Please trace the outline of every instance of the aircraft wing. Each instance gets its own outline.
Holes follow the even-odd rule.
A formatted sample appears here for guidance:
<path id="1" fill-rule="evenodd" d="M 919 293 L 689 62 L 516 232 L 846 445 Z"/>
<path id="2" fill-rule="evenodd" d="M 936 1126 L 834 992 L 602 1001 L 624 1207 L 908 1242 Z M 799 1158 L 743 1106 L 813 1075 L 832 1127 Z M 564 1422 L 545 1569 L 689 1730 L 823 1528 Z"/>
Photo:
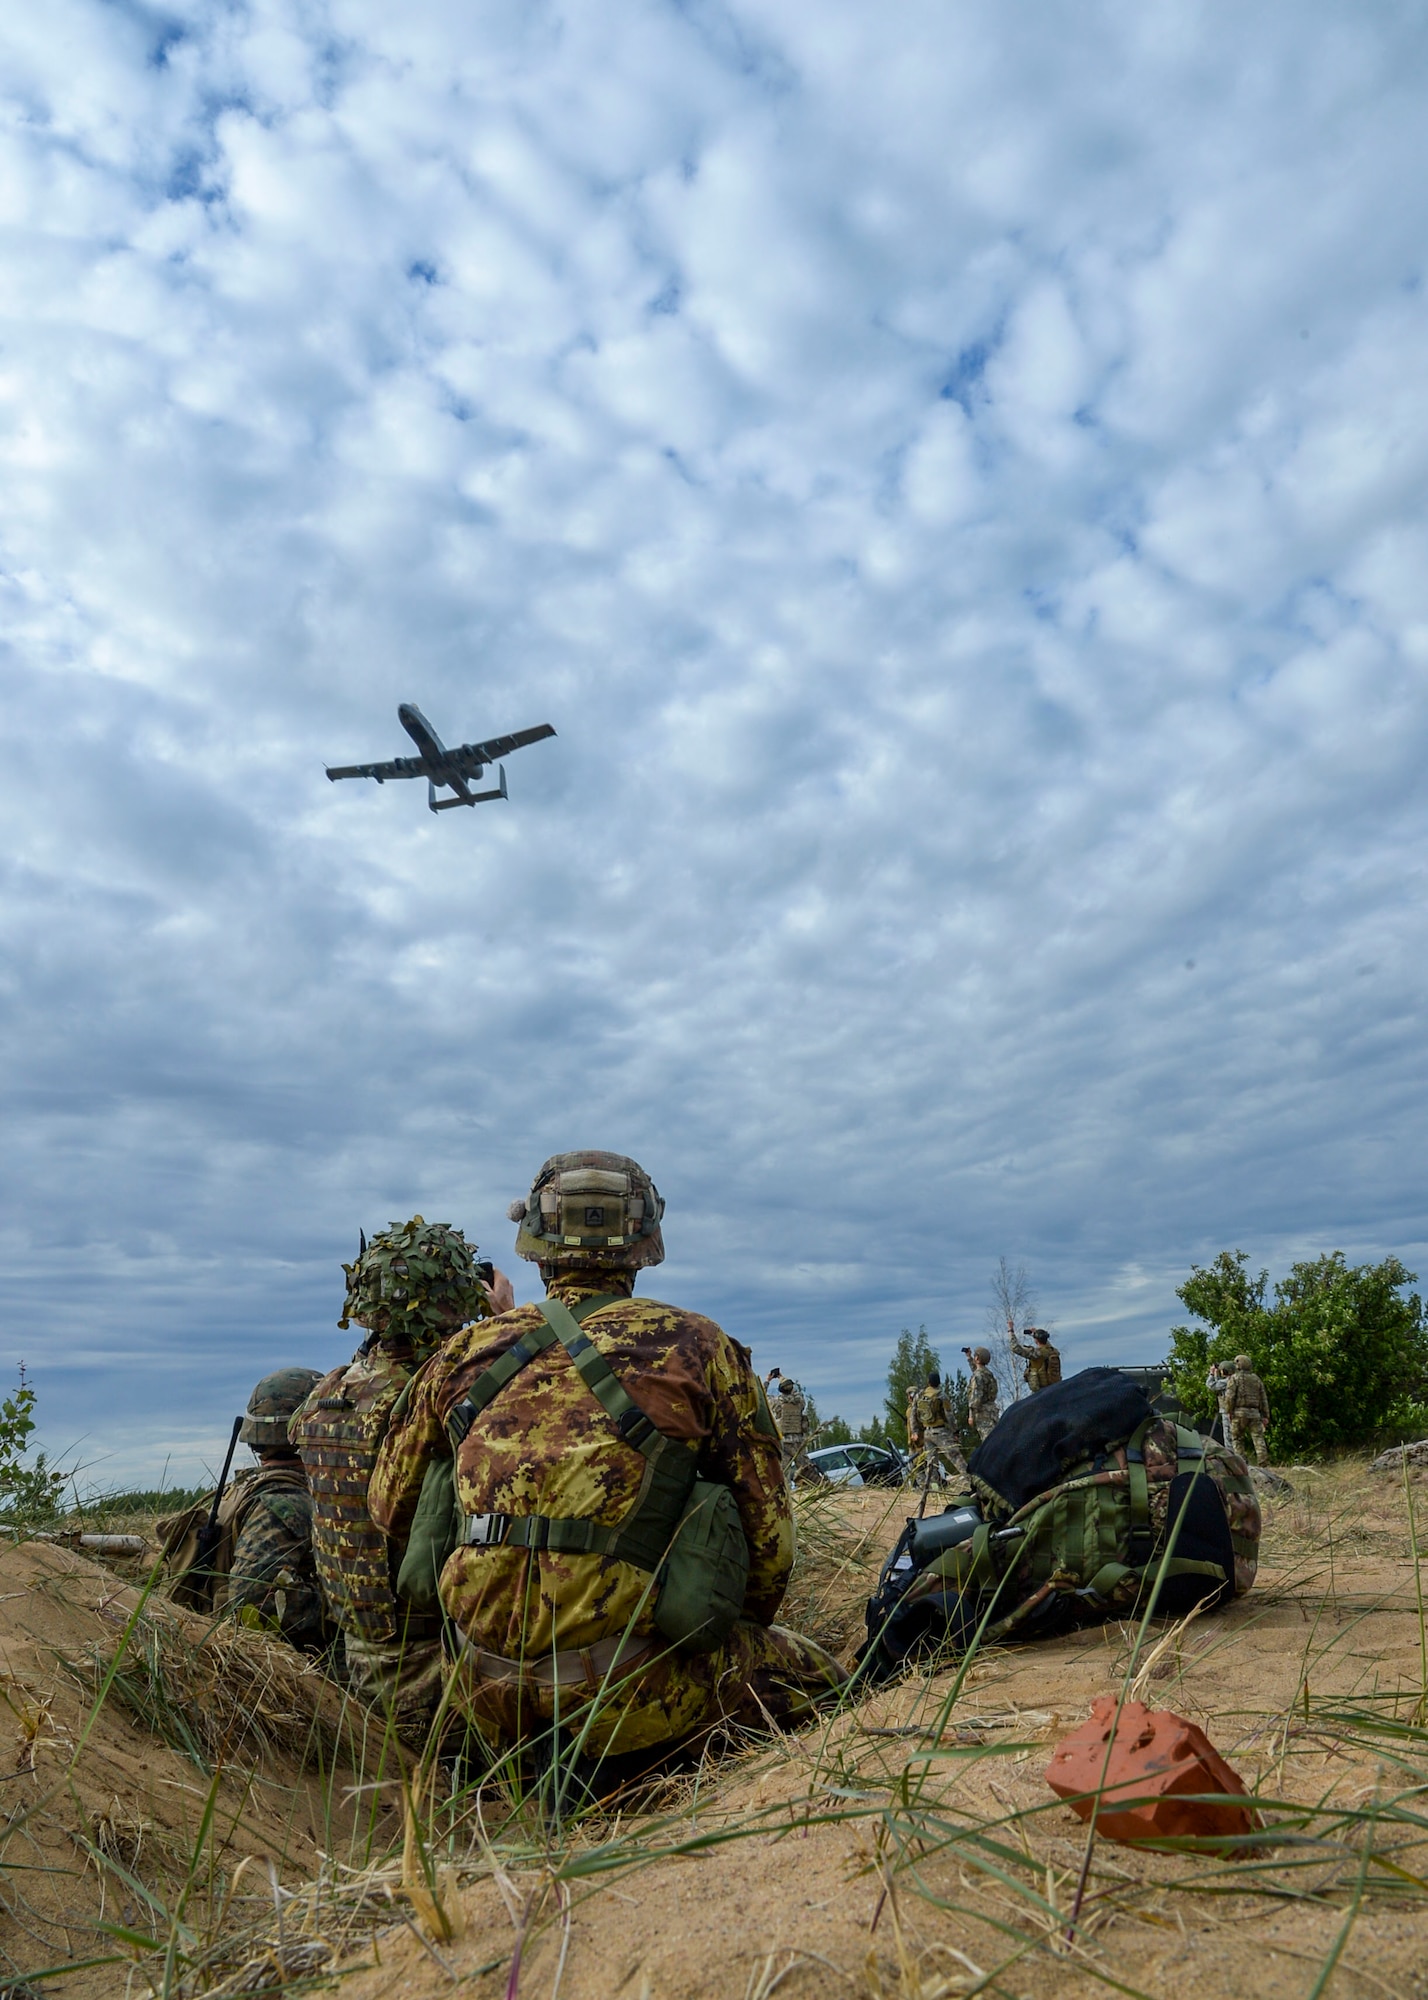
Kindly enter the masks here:
<path id="1" fill-rule="evenodd" d="M 446 753 L 465 776 L 480 776 L 482 769 L 519 748 L 557 734 L 550 724 L 542 724 L 531 728 L 477 743 L 459 746 Z"/>
<path id="2" fill-rule="evenodd" d="M 380 783 L 390 780 L 414 778 L 426 774 L 425 760 L 418 758 L 400 758 L 381 762 L 342 767 L 326 767 L 326 775 L 333 781 L 349 778 L 373 778 Z"/>

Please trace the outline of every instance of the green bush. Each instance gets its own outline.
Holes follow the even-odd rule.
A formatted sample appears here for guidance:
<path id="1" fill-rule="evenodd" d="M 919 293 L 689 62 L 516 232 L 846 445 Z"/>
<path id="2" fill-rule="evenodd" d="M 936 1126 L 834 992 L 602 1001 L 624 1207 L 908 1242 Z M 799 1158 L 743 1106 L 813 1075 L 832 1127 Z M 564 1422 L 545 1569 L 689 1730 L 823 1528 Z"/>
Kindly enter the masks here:
<path id="1" fill-rule="evenodd" d="M 0 1401 L 0 1520 L 15 1524 L 49 1521 L 59 1512 L 59 1497 L 67 1482 L 67 1474 L 51 1469 L 43 1451 L 37 1453 L 32 1466 L 24 1463 L 32 1433 L 36 1427 L 33 1410 L 37 1398 L 21 1362 L 16 1393 Z"/>
<path id="2" fill-rule="evenodd" d="M 1176 1294 L 1200 1325 L 1171 1329 L 1173 1383 L 1183 1406 L 1208 1428 L 1215 1407 L 1204 1383 L 1210 1361 L 1232 1361 L 1237 1352 L 1247 1353 L 1266 1386 L 1271 1410 L 1269 1438 L 1279 1459 L 1314 1455 L 1428 1433 L 1428 1331 L 1418 1293 L 1400 1296 L 1417 1278 L 1393 1256 L 1376 1265 L 1348 1266 L 1341 1251 L 1294 1265 L 1268 1298 L 1268 1272 L 1250 1277 L 1245 1252 L 1221 1252 L 1210 1267 L 1196 1267 Z"/>

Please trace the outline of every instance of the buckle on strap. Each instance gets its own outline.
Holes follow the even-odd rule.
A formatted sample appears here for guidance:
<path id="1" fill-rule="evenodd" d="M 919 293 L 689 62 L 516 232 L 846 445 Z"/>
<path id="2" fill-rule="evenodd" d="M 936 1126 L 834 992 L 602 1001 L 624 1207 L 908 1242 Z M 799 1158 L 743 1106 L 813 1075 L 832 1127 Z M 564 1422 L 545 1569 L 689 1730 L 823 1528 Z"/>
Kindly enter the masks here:
<path id="1" fill-rule="evenodd" d="M 463 1546 L 498 1546 L 504 1544 L 509 1536 L 514 1517 L 499 1512 L 466 1516 L 462 1538 Z"/>

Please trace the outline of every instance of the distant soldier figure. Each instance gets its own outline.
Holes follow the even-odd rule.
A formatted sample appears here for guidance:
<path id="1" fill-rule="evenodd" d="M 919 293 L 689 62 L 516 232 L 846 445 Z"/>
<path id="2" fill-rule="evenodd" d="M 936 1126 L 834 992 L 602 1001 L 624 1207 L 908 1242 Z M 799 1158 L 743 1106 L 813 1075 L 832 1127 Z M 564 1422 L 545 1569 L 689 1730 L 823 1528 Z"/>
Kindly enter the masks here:
<path id="1" fill-rule="evenodd" d="M 1061 1358 L 1058 1349 L 1051 1343 L 1049 1333 L 1041 1328 L 1028 1328 L 1024 1331 L 1031 1335 L 1034 1344 L 1029 1347 L 1013 1338 L 1010 1344 L 1013 1353 L 1025 1361 L 1024 1380 L 1033 1393 L 1060 1382 L 1062 1378 Z"/>
<path id="2" fill-rule="evenodd" d="M 917 1397 L 916 1414 L 925 1460 L 925 1469 L 942 1479 L 946 1469 L 963 1476 L 966 1468 L 958 1442 L 950 1408 L 941 1386 L 940 1373 L 934 1371 L 929 1374 L 927 1385 Z"/>
<path id="3" fill-rule="evenodd" d="M 1224 1409 L 1229 1422 L 1235 1451 L 1248 1462 L 1247 1440 L 1252 1439 L 1257 1463 L 1263 1466 L 1270 1463 L 1264 1434 L 1270 1415 L 1267 1393 L 1260 1377 L 1253 1370 L 1250 1356 L 1242 1354 L 1236 1357 L 1234 1371 L 1229 1379 L 1224 1398 Z"/>
<path id="4" fill-rule="evenodd" d="M 922 1450 L 923 1439 L 917 1413 L 919 1392 L 914 1384 L 909 1383 L 906 1395 L 905 1420 L 907 1433 L 909 1458 L 915 1462 Z"/>
<path id="5" fill-rule="evenodd" d="M 991 1352 L 984 1345 L 972 1350 L 965 1350 L 971 1363 L 971 1373 L 968 1392 L 969 1419 L 980 1440 L 985 1440 L 999 1418 L 999 1387 L 991 1366 Z"/>
<path id="6" fill-rule="evenodd" d="M 1217 1414 L 1214 1422 L 1219 1425 L 1218 1440 L 1228 1449 L 1234 1450 L 1229 1419 L 1226 1413 L 1225 1402 L 1232 1370 L 1217 1361 L 1212 1360 L 1206 1380 L 1206 1388 L 1215 1399 Z"/>
<path id="7" fill-rule="evenodd" d="M 289 1419 L 321 1378 L 316 1370 L 290 1367 L 263 1378 L 252 1392 L 238 1437 L 256 1453 L 258 1465 L 238 1472 L 223 1494 L 217 1514 L 218 1541 L 206 1562 L 199 1562 L 199 1533 L 210 1517 L 213 1495 L 156 1525 L 171 1573 L 170 1591 L 177 1601 L 206 1612 L 228 1611 L 245 1625 L 267 1632 L 308 1653 L 319 1654 L 333 1637 L 325 1617 L 313 1560 L 311 1499 L 302 1465 L 287 1436 Z"/>
<path id="8" fill-rule="evenodd" d="M 346 1266 L 347 1290 L 340 1326 L 356 1321 L 367 1333 L 353 1360 L 322 1377 L 293 1419 L 291 1434 L 309 1474 L 313 1499 L 315 1564 L 331 1619 L 341 1628 L 348 1679 L 359 1699 L 390 1715 L 395 1732 L 411 1745 L 422 1744 L 441 1693 L 443 1669 L 439 1614 L 415 1612 L 397 1597 L 395 1582 L 405 1544 L 390 1543 L 368 1512 L 368 1484 L 395 1406 L 412 1375 L 456 1329 L 493 1315 L 492 1296 L 503 1276 L 493 1270 L 489 1288 L 462 1232 L 444 1224 L 429 1224 L 419 1215 L 361 1242 L 358 1260 Z"/>
<path id="9" fill-rule="evenodd" d="M 780 1435 L 782 1462 L 785 1478 L 791 1482 L 795 1472 L 805 1459 L 806 1401 L 796 1383 L 791 1378 L 783 1377 L 779 1380 L 777 1392 L 771 1402 L 772 1413 Z"/>

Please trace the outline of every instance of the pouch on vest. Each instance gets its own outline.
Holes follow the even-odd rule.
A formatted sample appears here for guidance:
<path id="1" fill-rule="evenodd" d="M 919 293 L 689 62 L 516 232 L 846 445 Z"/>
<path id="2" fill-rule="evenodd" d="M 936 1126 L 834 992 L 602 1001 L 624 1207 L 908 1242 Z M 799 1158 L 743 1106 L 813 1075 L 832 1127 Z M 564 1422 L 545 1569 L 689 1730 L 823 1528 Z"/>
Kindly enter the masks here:
<path id="1" fill-rule="evenodd" d="M 748 1545 L 732 1492 L 727 1487 L 696 1478 L 660 1574 L 663 1579 L 654 1608 L 655 1621 L 663 1636 L 684 1650 L 699 1652 L 715 1649 L 727 1636 L 741 1615 L 750 1567 Z"/>
<path id="2" fill-rule="evenodd" d="M 454 1458 L 437 1458 L 427 1467 L 406 1550 L 396 1579 L 399 1598 L 419 1612 L 436 1613 L 442 1609 L 438 1584 L 445 1564 L 460 1542 L 465 1518 L 457 1497 Z"/>

